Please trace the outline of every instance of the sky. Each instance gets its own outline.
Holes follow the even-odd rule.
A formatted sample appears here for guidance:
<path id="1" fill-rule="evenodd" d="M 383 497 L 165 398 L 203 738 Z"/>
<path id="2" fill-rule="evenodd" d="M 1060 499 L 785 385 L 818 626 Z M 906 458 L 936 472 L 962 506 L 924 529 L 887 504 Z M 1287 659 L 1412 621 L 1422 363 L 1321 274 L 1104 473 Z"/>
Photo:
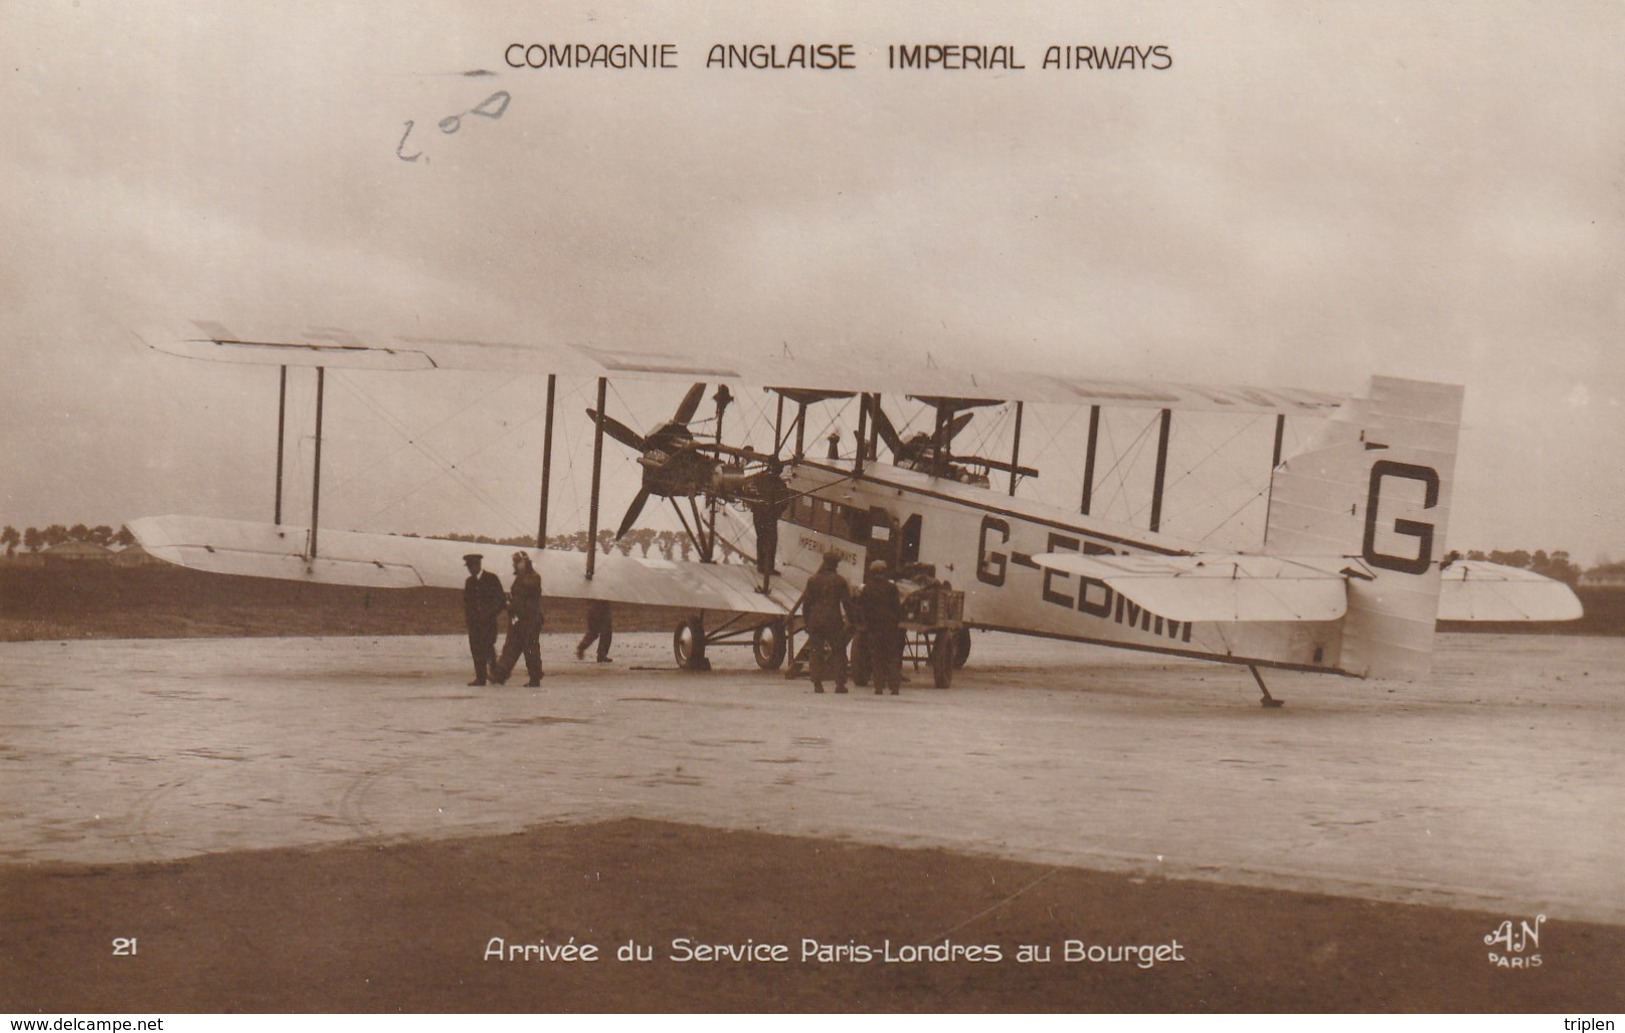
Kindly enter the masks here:
<path id="1" fill-rule="evenodd" d="M 1466 385 L 1451 547 L 1565 549 L 1583 564 L 1624 556 L 1625 442 L 1625 92 L 1618 88 L 1625 20 L 1616 3 L 1378 3 L 726 4 L 722 3 L 256 4 L 0 3 L 0 131 L 0 523 L 112 523 L 165 512 L 269 520 L 275 456 L 276 372 L 158 355 L 135 336 L 205 319 L 627 347 L 687 354 L 791 354 L 914 367 L 931 363 L 1355 391 L 1375 372 Z M 508 374 L 347 372 L 331 377 L 325 407 L 322 523 L 365 530 L 521 534 L 535 527 L 542 379 Z M 671 43 L 676 69 L 510 69 L 506 48 L 531 43 Z M 562 382 L 556 530 L 584 526 L 590 384 Z M 851 44 L 853 71 L 705 68 L 712 44 Z M 888 44 L 1009 44 L 1024 69 L 887 69 Z M 1048 46 L 1163 46 L 1169 68 L 1041 69 Z M 1036 413 L 1046 476 L 1032 490 L 1068 497 L 1078 423 L 1066 413 Z M 301 373 L 291 384 L 289 508 L 307 505 L 313 399 Z M 645 430 L 676 406 L 680 385 L 667 390 L 619 386 L 610 409 Z M 606 470 L 606 523 L 618 517 L 637 468 L 616 452 Z M 753 397 L 735 410 L 735 433 L 760 432 L 767 403 Z M 1204 426 L 1182 440 L 1197 457 L 1232 434 Z M 1126 441 L 1146 414 L 1116 414 Z"/>

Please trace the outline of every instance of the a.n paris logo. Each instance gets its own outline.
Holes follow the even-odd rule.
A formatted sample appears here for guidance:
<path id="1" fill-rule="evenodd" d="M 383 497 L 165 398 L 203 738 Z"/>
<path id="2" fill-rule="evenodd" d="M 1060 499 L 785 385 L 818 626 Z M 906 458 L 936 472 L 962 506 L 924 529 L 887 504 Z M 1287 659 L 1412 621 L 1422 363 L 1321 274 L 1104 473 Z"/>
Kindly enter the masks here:
<path id="1" fill-rule="evenodd" d="M 1541 925 L 1547 916 L 1540 914 L 1535 916 L 1532 924 L 1528 921 L 1519 921 L 1515 929 L 1513 919 L 1503 920 L 1496 929 L 1484 937 L 1485 944 L 1491 948 L 1487 955 L 1489 962 L 1499 968 L 1514 969 L 1531 969 L 1541 966 L 1541 958 L 1538 952 Z"/>

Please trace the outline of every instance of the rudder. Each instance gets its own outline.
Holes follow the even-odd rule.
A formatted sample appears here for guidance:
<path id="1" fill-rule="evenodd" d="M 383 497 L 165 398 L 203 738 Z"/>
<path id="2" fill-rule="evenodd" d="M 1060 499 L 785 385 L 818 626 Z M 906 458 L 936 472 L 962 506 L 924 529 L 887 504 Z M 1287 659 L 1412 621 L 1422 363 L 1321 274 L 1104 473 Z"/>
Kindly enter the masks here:
<path id="1" fill-rule="evenodd" d="M 1461 386 L 1374 376 L 1365 392 L 1342 405 L 1305 449 L 1274 470 L 1264 550 L 1273 555 L 1311 558 L 1340 557 L 1348 561 L 1348 605 L 1337 668 L 1360 677 L 1416 677 L 1429 671 L 1463 394 Z"/>

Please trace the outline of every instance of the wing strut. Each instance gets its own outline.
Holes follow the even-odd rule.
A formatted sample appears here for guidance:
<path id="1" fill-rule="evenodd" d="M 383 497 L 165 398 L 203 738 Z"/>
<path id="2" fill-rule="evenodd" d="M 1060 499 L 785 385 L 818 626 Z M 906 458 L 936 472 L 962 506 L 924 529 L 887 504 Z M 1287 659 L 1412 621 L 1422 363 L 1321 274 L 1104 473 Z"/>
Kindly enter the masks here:
<path id="1" fill-rule="evenodd" d="M 597 402 L 594 412 L 594 445 L 589 512 L 589 535 L 587 543 L 586 579 L 590 581 L 594 577 L 595 567 L 601 479 L 601 467 L 607 384 L 607 378 L 599 376 L 597 386 Z"/>
<path id="2" fill-rule="evenodd" d="M 546 549 L 547 528 L 549 505 L 555 402 L 556 374 L 549 374 L 547 380 L 546 400 L 538 530 L 536 540 L 536 549 Z"/>
<path id="3" fill-rule="evenodd" d="M 1160 424 L 1149 531 L 1155 533 L 1160 531 L 1162 505 L 1163 501 L 1168 447 L 1171 426 L 1172 410 L 1164 408 L 1160 412 Z"/>
<path id="4" fill-rule="evenodd" d="M 855 439 L 855 451 L 853 473 L 855 477 L 861 476 L 864 468 L 864 462 L 867 450 L 867 439 L 869 434 L 868 417 L 870 406 L 870 397 L 868 393 L 863 393 L 859 396 L 859 404 L 858 421 Z"/>
<path id="5" fill-rule="evenodd" d="M 274 512 L 274 523 L 279 527 L 282 522 L 282 493 L 283 477 L 287 383 L 287 365 L 282 365 L 280 370 L 278 421 L 278 435 L 275 486 L 276 490 Z"/>
<path id="6" fill-rule="evenodd" d="M 781 455 L 784 442 L 783 434 L 784 394 L 778 394 L 777 399 L 775 419 L 773 456 L 777 458 Z"/>
<path id="7" fill-rule="evenodd" d="M 1090 405 L 1090 414 L 1086 450 L 1085 470 L 1083 476 L 1080 515 L 1090 515 L 1094 483 L 1100 415 L 1100 405 Z"/>
<path id="8" fill-rule="evenodd" d="M 317 538 L 319 526 L 319 510 L 323 407 L 325 380 L 325 367 L 317 366 L 316 414 L 315 429 L 314 464 L 312 498 L 312 513 L 310 525 L 308 559 L 313 560 L 317 557 Z"/>
<path id="9" fill-rule="evenodd" d="M 709 496 L 707 513 L 709 530 L 702 548 L 702 562 L 710 563 L 715 561 L 714 551 L 716 538 L 716 524 L 718 508 L 718 497 L 713 491 Z M 726 408 L 734 398 L 726 383 L 721 383 L 712 396 L 716 407 L 715 441 L 719 448 L 719 458 L 721 454 L 723 419 Z"/>
<path id="10" fill-rule="evenodd" d="M 872 418 L 870 422 L 870 430 L 869 437 L 866 447 L 865 457 L 869 460 L 878 461 L 878 445 L 881 434 L 881 421 L 884 417 L 881 405 L 881 396 L 879 392 L 869 394 Z"/>
<path id="11" fill-rule="evenodd" d="M 1016 401 L 1015 420 L 1008 494 L 1013 498 L 1017 487 L 1022 426 L 1024 413 L 1024 401 Z"/>

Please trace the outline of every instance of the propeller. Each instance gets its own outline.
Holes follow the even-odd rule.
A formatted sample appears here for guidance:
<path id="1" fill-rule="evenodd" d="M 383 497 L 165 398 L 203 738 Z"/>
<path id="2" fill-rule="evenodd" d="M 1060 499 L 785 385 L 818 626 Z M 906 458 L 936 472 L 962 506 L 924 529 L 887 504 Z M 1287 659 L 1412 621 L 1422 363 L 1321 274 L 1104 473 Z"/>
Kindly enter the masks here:
<path id="1" fill-rule="evenodd" d="M 699 406 L 703 400 L 706 383 L 700 382 L 693 384 L 678 407 L 671 422 L 685 426 L 693 420 Z"/>
<path id="2" fill-rule="evenodd" d="M 630 531 L 652 493 L 648 488 L 641 488 L 629 506 L 618 528 L 615 536 L 618 540 Z"/>
<path id="3" fill-rule="evenodd" d="M 879 405 L 875 405 L 872 412 L 876 429 L 879 435 L 893 455 L 894 459 L 898 458 L 904 450 L 904 442 L 896 429 Z"/>
<path id="4" fill-rule="evenodd" d="M 922 431 L 904 440 L 878 404 L 872 411 L 877 432 L 893 454 L 894 463 L 919 469 L 930 463 L 936 456 L 937 447 L 932 435 Z M 972 420 L 974 412 L 966 411 L 947 421 L 943 457 L 947 465 L 966 464 L 1015 473 L 1021 476 L 1038 477 L 1038 472 L 1033 468 L 973 455 L 956 455 L 951 452 L 951 444 Z M 958 406 L 995 404 L 989 400 L 969 399 L 919 398 L 941 410 Z"/>
<path id="5" fill-rule="evenodd" d="M 644 452 L 663 444 L 675 434 L 685 443 L 692 440 L 687 431 L 687 425 L 693 418 L 703 400 L 705 383 L 695 383 L 684 396 L 671 420 L 661 425 L 646 437 L 640 435 L 625 424 L 606 413 L 602 417 L 605 433 L 624 445 L 637 451 Z M 595 421 L 599 418 L 596 410 L 589 408 L 586 414 Z"/>
<path id="6" fill-rule="evenodd" d="M 602 419 L 605 433 L 624 445 L 640 452 L 646 451 L 647 447 L 644 438 L 623 423 L 605 413 Z M 594 410 L 588 409 L 588 415 L 596 420 L 597 416 Z"/>
<path id="7" fill-rule="evenodd" d="M 934 452 L 935 444 L 930 435 L 920 431 L 908 440 L 903 439 L 879 405 L 873 407 L 873 415 L 877 431 L 893 455 L 894 462 L 901 464 L 905 462 L 918 463 L 926 461 Z M 968 411 L 951 420 L 947 429 L 946 444 L 950 445 L 954 439 L 972 420 L 974 413 Z"/>
<path id="8" fill-rule="evenodd" d="M 708 475 L 714 460 L 701 454 L 708 448 L 695 441 L 687 426 L 694 418 L 704 398 L 706 383 L 700 382 L 692 385 L 680 402 L 673 416 L 645 437 L 617 419 L 589 408 L 586 414 L 597 423 L 600 419 L 605 433 L 627 447 L 639 452 L 639 462 L 643 469 L 642 486 L 625 513 L 616 533 L 617 540 L 631 530 L 652 494 L 670 495 L 693 491 L 696 486 L 695 477 L 700 474 Z"/>

